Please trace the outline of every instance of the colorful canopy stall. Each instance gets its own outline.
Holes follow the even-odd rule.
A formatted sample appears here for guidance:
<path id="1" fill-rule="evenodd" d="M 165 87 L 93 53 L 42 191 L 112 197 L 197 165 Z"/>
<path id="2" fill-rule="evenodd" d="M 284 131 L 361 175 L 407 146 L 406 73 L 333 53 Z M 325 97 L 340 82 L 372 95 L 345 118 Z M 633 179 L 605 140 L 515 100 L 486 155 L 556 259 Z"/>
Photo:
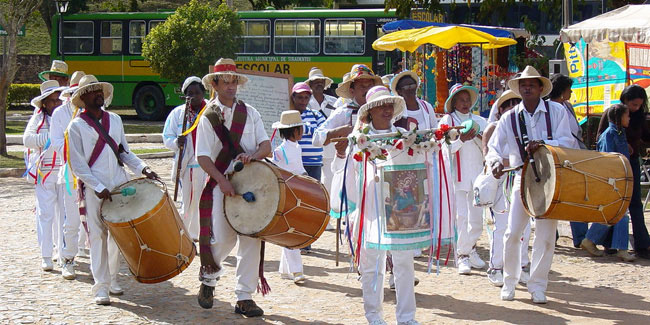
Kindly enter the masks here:
<path id="1" fill-rule="evenodd" d="M 481 100 L 478 108 L 479 112 L 490 110 L 491 100 L 496 96 L 495 85 L 490 86 L 487 78 L 489 69 L 493 68 L 493 64 L 488 64 L 488 69 L 484 71 L 484 50 L 490 50 L 517 44 L 516 40 L 512 39 L 510 32 L 488 27 L 473 27 L 435 23 L 427 23 L 412 21 L 398 21 L 384 25 L 387 30 L 396 30 L 377 39 L 373 44 L 373 49 L 386 51 L 399 50 L 406 52 L 412 52 L 415 59 L 412 67 L 424 82 L 423 89 L 435 89 L 436 107 L 437 112 L 442 113 L 442 107 L 448 95 L 447 91 L 449 87 L 448 81 L 472 84 L 481 90 Z M 403 29 L 428 24 L 427 28 Z M 430 80 L 435 80 L 435 87 L 429 87 Z M 481 64 L 473 67 L 472 62 Z M 475 52 L 469 47 L 476 47 Z M 428 99 L 433 102 L 429 93 Z"/>

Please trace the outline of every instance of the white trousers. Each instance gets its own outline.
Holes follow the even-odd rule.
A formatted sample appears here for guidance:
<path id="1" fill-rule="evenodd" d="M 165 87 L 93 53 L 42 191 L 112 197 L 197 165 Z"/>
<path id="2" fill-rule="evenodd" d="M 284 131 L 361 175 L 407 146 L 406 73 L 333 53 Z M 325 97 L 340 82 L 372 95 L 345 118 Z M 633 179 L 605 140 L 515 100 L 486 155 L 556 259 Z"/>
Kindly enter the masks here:
<path id="1" fill-rule="evenodd" d="M 521 238 L 530 218 L 526 213 L 524 209 L 520 194 L 521 176 L 519 172 L 514 179 L 513 188 L 511 199 L 512 203 L 508 220 L 508 226 L 505 233 L 504 262 L 503 268 L 504 276 L 504 288 L 507 290 L 513 290 L 517 284 L 521 271 L 521 247 L 522 243 Z M 540 291 L 545 292 L 548 284 L 548 274 L 551 267 L 555 245 L 555 238 L 557 226 L 557 220 L 543 219 L 537 219 L 535 222 L 535 234 L 533 242 L 532 259 L 530 274 L 530 278 L 527 284 L 527 288 L 530 293 Z"/>
<path id="2" fill-rule="evenodd" d="M 302 273 L 303 271 L 303 266 L 300 251 L 300 249 L 293 249 L 283 248 L 280 260 L 279 269 L 280 274 L 285 274 Z"/>
<path id="3" fill-rule="evenodd" d="M 508 218 L 509 214 L 508 211 L 503 212 L 499 212 L 499 210 L 493 210 L 492 216 L 494 223 L 494 228 L 490 240 L 490 256 L 489 267 L 493 269 L 503 269 L 504 237 L 508 222 Z M 529 258 L 528 253 L 530 233 L 531 231 L 530 222 L 528 222 L 525 229 L 522 238 L 521 253 L 521 267 L 526 266 L 529 262 Z M 490 211 L 486 209 L 486 213 L 490 213 Z"/>
<path id="4" fill-rule="evenodd" d="M 323 183 L 328 192 L 329 190 L 330 192 L 333 177 L 332 164 L 334 158 L 329 158 L 323 157 L 323 163 L 321 177 L 321 183 Z"/>
<path id="5" fill-rule="evenodd" d="M 368 322 L 383 320 L 383 310 L 382 306 L 384 295 L 384 290 L 383 286 L 386 266 L 386 251 L 373 249 L 362 248 L 361 252 L 359 270 L 361 277 L 363 296 L 365 315 Z M 414 271 L 413 250 L 397 250 L 391 252 L 393 264 L 393 272 L 395 280 L 396 296 L 396 318 L 398 322 L 406 322 L 414 319 L 416 311 L 416 303 L 414 289 Z"/>
<path id="6" fill-rule="evenodd" d="M 79 210 L 76 200 L 77 192 L 71 188 L 72 194 L 69 194 L 65 188 L 65 184 L 59 184 L 62 188 L 62 192 L 64 204 L 64 212 L 65 212 L 63 224 L 63 258 L 71 260 L 77 255 L 80 239 L 80 226 L 81 224 Z"/>
<path id="7" fill-rule="evenodd" d="M 90 247 L 91 271 L 95 282 L 92 288 L 92 293 L 95 294 L 99 289 L 103 288 L 108 289 L 112 280 L 116 279 L 120 267 L 119 258 L 119 250 L 113 238 L 109 236 L 108 230 L 100 220 L 101 199 L 97 197 L 93 189 L 85 188 L 85 196 L 87 215 L 87 224 L 89 229 Z"/>
<path id="8" fill-rule="evenodd" d="M 455 198 L 457 217 L 457 229 L 458 233 L 457 246 L 458 255 L 468 255 L 472 250 L 481 235 L 483 228 L 482 208 L 473 206 L 473 199 L 474 195 L 472 191 L 456 190 L 455 193 Z"/>
<path id="9" fill-rule="evenodd" d="M 180 181 L 182 194 L 182 198 L 181 217 L 187 231 L 188 231 L 191 239 L 199 239 L 199 203 L 201 194 L 206 182 L 206 178 L 207 174 L 200 168 L 187 168 L 184 172 Z"/>
<path id="10" fill-rule="evenodd" d="M 211 248 L 214 260 L 218 264 L 222 266 L 223 273 L 223 262 L 234 247 L 237 242 L 239 244 L 237 255 L 236 277 L 237 283 L 235 289 L 237 300 L 247 300 L 252 299 L 252 295 L 256 290 L 259 277 L 259 269 L 261 241 L 255 238 L 244 236 L 239 236 L 229 225 L 224 215 L 223 204 L 223 194 L 217 186 L 213 192 L 212 225 L 213 236 L 211 242 Z M 202 283 L 209 286 L 216 286 L 216 281 L 213 276 L 203 277 Z"/>
<path id="11" fill-rule="evenodd" d="M 56 183 L 56 177 L 49 176 L 45 181 L 35 185 L 36 203 L 36 217 L 37 239 L 40 249 L 42 258 L 51 258 L 53 255 L 53 249 L 55 242 L 60 257 L 63 244 L 62 236 L 58 236 L 58 232 L 62 230 L 63 212 L 63 189 L 60 185 Z"/>

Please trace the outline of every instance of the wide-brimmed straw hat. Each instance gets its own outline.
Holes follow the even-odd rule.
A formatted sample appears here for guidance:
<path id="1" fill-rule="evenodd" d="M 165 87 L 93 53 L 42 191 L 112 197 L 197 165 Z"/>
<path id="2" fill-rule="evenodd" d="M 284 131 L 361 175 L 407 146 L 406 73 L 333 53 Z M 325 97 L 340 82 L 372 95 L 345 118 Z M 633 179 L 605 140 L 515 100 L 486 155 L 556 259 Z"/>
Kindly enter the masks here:
<path id="1" fill-rule="evenodd" d="M 310 86 L 311 86 L 310 82 L 316 80 L 324 80 L 325 82 L 324 89 L 328 89 L 331 85 L 333 81 L 329 78 L 325 76 L 321 70 L 313 66 L 309 72 L 309 76 L 307 80 L 305 82 Z"/>
<path id="2" fill-rule="evenodd" d="M 60 86 L 56 80 L 45 80 L 40 86 L 41 95 L 37 96 L 31 100 L 31 105 L 36 108 L 40 110 L 42 100 L 46 98 L 55 92 L 59 92 L 67 88 L 64 86 Z"/>
<path id="3" fill-rule="evenodd" d="M 371 69 L 365 65 L 361 64 L 356 64 L 352 66 L 348 79 L 341 82 L 336 90 L 336 94 L 340 97 L 349 98 L 353 97 L 350 91 L 350 86 L 354 81 L 362 79 L 369 79 L 374 81 L 374 86 L 382 85 L 382 81 L 380 77 L 375 75 Z"/>
<path id="4" fill-rule="evenodd" d="M 182 93 L 185 94 L 185 92 L 190 85 L 194 83 L 197 83 L 202 85 L 202 81 L 199 77 L 195 76 L 189 76 L 191 77 L 186 78 L 181 88 Z"/>
<path id="5" fill-rule="evenodd" d="M 412 78 L 416 83 L 416 84 L 419 88 L 420 83 L 419 76 L 418 78 L 417 73 L 411 70 L 404 70 L 398 74 L 393 77 L 390 86 L 391 91 L 395 94 L 397 94 L 397 85 L 400 80 L 404 77 L 408 76 Z"/>
<path id="6" fill-rule="evenodd" d="M 38 74 L 39 79 L 45 81 L 49 79 L 50 74 L 61 76 L 69 77 L 68 72 L 68 66 L 64 61 L 58 60 L 53 60 L 52 63 L 50 70 L 43 71 Z"/>
<path id="7" fill-rule="evenodd" d="M 475 106 L 478 100 L 478 91 L 475 87 L 464 85 L 458 83 L 451 87 L 449 92 L 449 96 L 446 101 L 444 106 L 445 112 L 449 113 L 454 111 L 454 107 L 451 107 L 453 98 L 462 91 L 466 91 L 469 93 L 471 102 L 470 110 Z"/>
<path id="8" fill-rule="evenodd" d="M 295 127 L 304 125 L 304 122 L 302 120 L 300 111 L 295 110 L 288 110 L 281 113 L 280 121 L 272 123 L 272 128 L 277 129 L 283 129 Z"/>
<path id="9" fill-rule="evenodd" d="M 61 93 L 61 99 L 64 100 L 70 97 L 78 88 L 79 81 L 80 81 L 82 77 L 86 75 L 84 71 L 75 71 L 72 75 L 71 79 L 70 80 L 70 86 Z"/>
<path id="10" fill-rule="evenodd" d="M 202 78 L 203 85 L 207 89 L 211 89 L 212 85 L 211 83 L 216 76 L 231 75 L 229 76 L 237 77 L 238 85 L 242 85 L 246 83 L 248 79 L 245 75 L 238 73 L 237 74 L 235 61 L 229 58 L 220 58 L 215 64 L 213 68 L 213 72 L 206 75 Z"/>
<path id="11" fill-rule="evenodd" d="M 502 94 L 497 100 L 495 104 L 495 106 L 498 110 L 501 106 L 504 103 L 511 99 L 520 99 L 522 98 L 511 89 L 509 89 L 502 93 Z"/>
<path id="12" fill-rule="evenodd" d="M 392 120 L 393 122 L 400 118 L 405 110 L 406 106 L 404 99 L 400 96 L 393 96 L 388 88 L 382 85 L 371 87 L 371 89 L 366 93 L 366 104 L 361 106 L 358 112 L 358 119 L 361 121 L 366 121 L 370 110 L 375 107 L 389 103 L 393 104 L 394 110 Z"/>
<path id="13" fill-rule="evenodd" d="M 508 87 L 516 94 L 520 96 L 519 87 L 519 81 L 523 79 L 540 79 L 543 85 L 543 89 L 540 97 L 544 97 L 548 95 L 552 91 L 553 87 L 551 82 L 548 78 L 541 76 L 539 72 L 535 68 L 531 66 L 527 66 L 522 73 L 518 77 L 508 81 Z"/>
<path id="14" fill-rule="evenodd" d="M 77 107 L 85 107 L 85 103 L 79 98 L 84 94 L 99 90 L 103 91 L 105 106 L 106 107 L 112 98 L 113 94 L 113 87 L 110 83 L 104 82 L 99 82 L 94 75 L 84 75 L 79 82 L 78 89 L 74 92 L 71 98 L 72 104 Z"/>

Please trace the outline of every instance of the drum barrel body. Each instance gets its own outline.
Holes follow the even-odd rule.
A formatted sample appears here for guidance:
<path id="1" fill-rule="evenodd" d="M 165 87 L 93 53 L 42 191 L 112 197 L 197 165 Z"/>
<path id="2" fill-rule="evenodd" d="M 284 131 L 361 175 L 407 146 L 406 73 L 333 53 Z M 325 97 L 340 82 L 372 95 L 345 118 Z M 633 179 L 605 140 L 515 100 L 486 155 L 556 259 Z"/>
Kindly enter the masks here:
<path id="1" fill-rule="evenodd" d="M 594 222 L 612 225 L 616 224 L 626 213 L 631 199 L 633 183 L 633 177 L 630 164 L 626 157 L 617 153 L 610 153 L 573 149 L 543 145 L 534 155 L 536 166 L 540 174 L 541 182 L 536 182 L 530 165 L 526 163 L 522 171 L 521 188 L 521 196 L 525 210 L 531 216 L 542 219 L 552 219 L 582 222 Z"/>
<path id="2" fill-rule="evenodd" d="M 190 265 L 196 253 L 196 247 L 188 235 L 178 213 L 165 188 L 164 193 L 158 203 L 149 211 L 135 219 L 125 222 L 111 222 L 106 219 L 102 210 L 102 220 L 107 227 L 116 242 L 136 280 L 142 283 L 156 283 L 165 281 L 179 274 Z M 138 179 L 124 184 L 119 187 L 125 187 Z"/>

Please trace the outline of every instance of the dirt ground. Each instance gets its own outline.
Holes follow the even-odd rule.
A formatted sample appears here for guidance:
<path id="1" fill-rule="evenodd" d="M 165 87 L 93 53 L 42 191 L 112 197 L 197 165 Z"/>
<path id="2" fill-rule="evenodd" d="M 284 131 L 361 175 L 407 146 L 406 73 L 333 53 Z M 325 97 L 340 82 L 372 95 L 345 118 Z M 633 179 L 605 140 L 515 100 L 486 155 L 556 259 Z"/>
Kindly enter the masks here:
<path id="1" fill-rule="evenodd" d="M 78 278 L 72 281 L 62 279 L 59 266 L 52 272 L 41 271 L 35 231 L 33 186 L 19 178 L 0 178 L 0 271 L 0 323 L 140 323 L 295 324 L 365 324 L 361 288 L 356 275 L 348 272 L 349 265 L 345 257 L 339 267 L 335 266 L 334 232 L 328 230 L 314 245 L 313 253 L 303 256 L 307 280 L 301 287 L 281 278 L 277 272 L 281 248 L 268 244 L 265 271 L 273 292 L 264 297 L 258 293 L 254 298 L 265 311 L 265 316 L 257 319 L 245 319 L 234 313 L 234 267 L 236 259 L 233 255 L 226 260 L 226 273 L 218 283 L 213 310 L 203 310 L 197 303 L 199 258 L 195 258 L 189 268 L 171 280 L 157 284 L 140 284 L 131 277 L 126 264 L 122 263 L 119 280 L 125 290 L 124 296 L 111 298 L 112 306 L 95 306 L 90 291 L 92 280 L 88 258 L 78 258 Z M 573 248 L 570 237 L 561 237 L 556 250 L 547 295 L 550 303 L 543 305 L 533 305 L 525 287 L 517 287 L 515 301 L 506 302 L 499 300 L 499 289 L 489 284 L 484 270 L 474 271 L 468 276 L 458 275 L 453 265 L 442 266 L 439 275 L 426 273 L 428 263 L 424 258 L 416 259 L 416 275 L 422 281 L 416 288 L 417 312 L 416 319 L 424 324 L 493 323 L 541 324 L 587 323 L 608 324 L 615 323 L 650 324 L 650 260 L 642 260 L 632 263 L 624 263 L 613 257 L 591 258 L 584 252 Z M 395 324 L 395 295 L 385 282 L 384 314 L 387 322 Z M 169 179 L 171 158 L 146 161 L 165 179 Z M 488 259 L 488 240 L 485 231 L 478 245 L 478 251 L 483 259 Z"/>

